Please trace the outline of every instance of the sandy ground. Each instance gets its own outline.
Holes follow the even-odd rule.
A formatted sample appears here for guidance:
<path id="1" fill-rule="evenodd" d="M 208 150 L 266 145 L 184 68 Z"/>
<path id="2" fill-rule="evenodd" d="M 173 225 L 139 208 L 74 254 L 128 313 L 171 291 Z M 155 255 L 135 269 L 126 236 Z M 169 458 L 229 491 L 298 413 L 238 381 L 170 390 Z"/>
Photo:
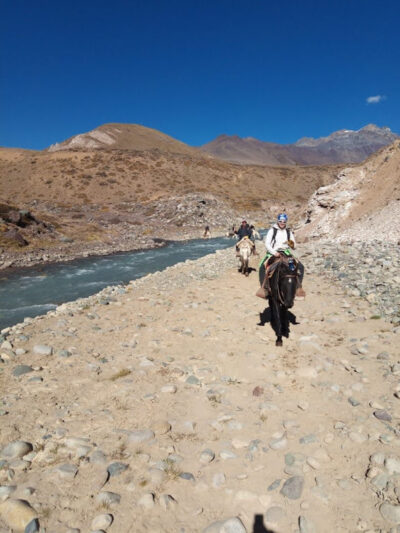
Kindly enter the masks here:
<path id="1" fill-rule="evenodd" d="M 366 477 L 372 453 L 381 452 L 386 457 L 400 455 L 397 431 L 400 410 L 394 393 L 399 380 L 392 368 L 400 356 L 399 334 L 388 323 L 372 319 L 367 302 L 345 296 L 338 284 L 310 275 L 305 279 L 306 300 L 296 302 L 292 311 L 297 319 L 281 349 L 274 346 L 275 336 L 268 322 L 261 326 L 260 317 L 267 303 L 254 296 L 258 283 L 255 271 L 247 279 L 231 267 L 222 278 L 195 280 L 188 286 L 180 288 L 151 276 L 132 286 L 108 305 L 92 304 L 34 321 L 21 331 L 30 339 L 13 341 L 13 350 L 24 348 L 27 353 L 4 360 L 0 380 L 5 413 L 1 418 L 0 447 L 18 439 L 32 443 L 34 452 L 22 466 L 19 458 L 13 467 L 0 469 L 0 485 L 17 486 L 11 497 L 28 500 L 47 532 L 65 532 L 74 527 L 84 532 L 93 530 L 92 519 L 104 513 L 113 515 L 113 523 L 106 531 L 124 533 L 135 531 L 198 532 L 217 520 L 239 516 L 247 531 L 296 532 L 302 516 L 301 533 L 324 532 L 389 531 L 393 524 L 382 517 L 378 508 L 384 499 L 397 504 L 394 494 L 398 476 L 390 470 L 386 488 L 380 490 L 372 483 L 378 473 L 388 474 L 377 455 L 375 470 Z M 107 467 L 117 461 L 127 466 L 126 471 L 108 478 Z M 31 365 L 35 371 L 18 377 L 11 375 L 17 364 Z M 107 491 L 120 495 L 120 503 L 101 502 L 98 495 Z M 295 477 L 297 485 L 289 497 L 280 492 L 286 480 Z M 53 356 L 35 355 L 34 345 L 52 346 Z M 380 408 L 391 414 L 391 422 L 380 421 L 374 414 Z M 76 473 L 67 473 L 57 468 L 64 464 L 75 465 Z M 253 527 L 258 514 L 263 525 L 264 530 Z M 69 350 L 71 357 L 59 357 L 58 350 Z M 153 430 L 156 436 L 140 434 L 136 430 Z M 194 267 L 182 264 L 182 271 Z"/>

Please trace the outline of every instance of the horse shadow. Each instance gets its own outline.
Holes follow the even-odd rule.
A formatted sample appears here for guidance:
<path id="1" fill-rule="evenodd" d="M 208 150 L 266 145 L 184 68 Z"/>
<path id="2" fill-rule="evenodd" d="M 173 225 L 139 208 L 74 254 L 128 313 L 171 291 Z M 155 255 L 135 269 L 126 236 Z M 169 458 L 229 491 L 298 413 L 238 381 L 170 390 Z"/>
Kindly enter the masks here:
<path id="1" fill-rule="evenodd" d="M 267 323 L 270 323 L 271 327 L 277 336 L 277 325 L 273 319 L 271 305 L 269 302 L 269 307 L 265 308 L 262 312 L 259 313 L 260 322 L 256 325 L 263 326 Z M 282 336 L 289 338 L 290 330 L 290 324 L 296 325 L 299 324 L 295 315 L 289 310 L 287 312 L 287 322 L 284 324 L 282 324 Z"/>
<path id="2" fill-rule="evenodd" d="M 249 275 L 250 273 L 257 270 L 256 268 L 250 266 L 249 265 L 248 270 Z M 240 266 L 238 269 L 239 274 L 241 271 Z"/>
<path id="3" fill-rule="evenodd" d="M 264 523 L 264 519 L 263 515 L 257 513 L 254 517 L 254 522 L 253 526 L 252 533 L 273 533 L 275 532 L 265 527 Z"/>

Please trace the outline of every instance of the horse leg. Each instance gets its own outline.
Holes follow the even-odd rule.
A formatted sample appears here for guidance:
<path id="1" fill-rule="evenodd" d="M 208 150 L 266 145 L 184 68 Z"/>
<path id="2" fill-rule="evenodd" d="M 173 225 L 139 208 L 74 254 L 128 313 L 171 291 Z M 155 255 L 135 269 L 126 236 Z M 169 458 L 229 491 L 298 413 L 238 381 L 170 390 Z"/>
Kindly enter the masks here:
<path id="1" fill-rule="evenodd" d="M 271 298 L 271 305 L 272 315 L 274 319 L 274 329 L 277 337 L 276 342 L 276 346 L 282 346 L 282 334 L 281 313 L 280 304 L 275 298 Z"/>
<path id="2" fill-rule="evenodd" d="M 282 307 L 281 310 L 281 319 L 282 331 L 282 335 L 287 338 L 289 337 L 289 326 L 288 315 L 288 311 L 286 307 Z"/>
<path id="3" fill-rule="evenodd" d="M 249 274 L 249 262 L 248 258 L 245 262 L 244 271 L 246 278 Z"/>

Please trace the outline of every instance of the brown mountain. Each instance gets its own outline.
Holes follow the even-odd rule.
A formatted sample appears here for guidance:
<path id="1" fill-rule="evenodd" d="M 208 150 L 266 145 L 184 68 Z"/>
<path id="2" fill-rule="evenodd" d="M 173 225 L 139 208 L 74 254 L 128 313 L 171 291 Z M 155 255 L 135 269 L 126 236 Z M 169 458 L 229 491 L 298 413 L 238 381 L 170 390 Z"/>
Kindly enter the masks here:
<path id="1" fill-rule="evenodd" d="M 139 151 L 156 149 L 162 152 L 191 155 L 192 157 L 201 156 L 198 150 L 187 145 L 159 131 L 136 124 L 127 124 L 112 123 L 105 124 L 91 131 L 76 135 L 62 142 L 51 145 L 47 150 L 51 152 L 70 150 L 135 150 Z"/>
<path id="2" fill-rule="evenodd" d="M 201 147 L 203 151 L 221 159 L 242 164 L 273 165 L 317 165 L 355 162 L 360 162 L 381 148 L 390 144 L 400 137 L 388 128 L 380 128 L 371 124 L 357 131 L 347 130 L 341 130 L 333 133 L 327 137 L 317 139 L 309 138 L 303 138 L 293 144 L 285 145 L 260 141 L 254 138 L 241 138 L 237 136 L 222 135 Z"/>

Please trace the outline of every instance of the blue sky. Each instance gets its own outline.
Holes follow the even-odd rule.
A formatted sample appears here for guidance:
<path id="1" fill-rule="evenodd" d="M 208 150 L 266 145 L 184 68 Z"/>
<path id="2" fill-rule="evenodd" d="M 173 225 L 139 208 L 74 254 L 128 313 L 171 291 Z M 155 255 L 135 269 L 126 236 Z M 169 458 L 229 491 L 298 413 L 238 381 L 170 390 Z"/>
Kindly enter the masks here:
<path id="1" fill-rule="evenodd" d="M 255 137 L 268 142 L 291 143 L 303 136 L 321 137 L 339 129 L 358 129 L 369 123 L 385 126 L 400 134 L 400 9 L 398 0 L 335 0 L 329 3 L 322 0 L 241 0 L 95 1 L 14 0 L 2 3 L 0 26 L 0 145 L 38 149 L 109 122 L 137 123 L 160 130 L 191 145 L 202 145 L 222 133 Z"/>

